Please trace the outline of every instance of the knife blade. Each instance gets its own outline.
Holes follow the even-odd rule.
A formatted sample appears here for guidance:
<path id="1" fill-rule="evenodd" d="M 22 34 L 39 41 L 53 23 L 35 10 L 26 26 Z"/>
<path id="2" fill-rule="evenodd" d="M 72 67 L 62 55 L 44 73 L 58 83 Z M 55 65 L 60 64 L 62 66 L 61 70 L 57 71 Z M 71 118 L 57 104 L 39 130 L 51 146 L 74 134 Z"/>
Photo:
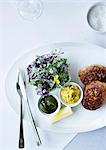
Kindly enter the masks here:
<path id="1" fill-rule="evenodd" d="M 25 74 L 21 71 L 20 70 L 19 79 L 19 83 L 23 97 L 24 101 L 25 99 L 26 105 L 26 106 L 28 114 L 30 121 L 31 124 L 33 129 L 36 142 L 37 146 L 40 146 L 42 143 L 37 129 L 35 121 L 33 116 L 29 102 L 29 100 L 27 96 L 26 89 L 26 81 Z"/>

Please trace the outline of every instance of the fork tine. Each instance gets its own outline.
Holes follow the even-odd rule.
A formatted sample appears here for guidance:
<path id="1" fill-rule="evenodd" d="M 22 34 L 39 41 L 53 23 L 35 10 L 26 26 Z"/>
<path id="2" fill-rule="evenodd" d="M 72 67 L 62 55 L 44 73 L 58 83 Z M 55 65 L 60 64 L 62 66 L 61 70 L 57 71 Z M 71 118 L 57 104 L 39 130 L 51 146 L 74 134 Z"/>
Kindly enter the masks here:
<path id="1" fill-rule="evenodd" d="M 25 72 L 23 76 L 24 81 L 24 85 L 26 88 L 26 79 Z"/>
<path id="2" fill-rule="evenodd" d="M 18 81 L 17 81 L 19 84 L 19 78 L 20 72 L 18 72 Z"/>
<path id="3" fill-rule="evenodd" d="M 20 89 L 20 87 L 17 81 L 16 85 L 17 89 Z"/>

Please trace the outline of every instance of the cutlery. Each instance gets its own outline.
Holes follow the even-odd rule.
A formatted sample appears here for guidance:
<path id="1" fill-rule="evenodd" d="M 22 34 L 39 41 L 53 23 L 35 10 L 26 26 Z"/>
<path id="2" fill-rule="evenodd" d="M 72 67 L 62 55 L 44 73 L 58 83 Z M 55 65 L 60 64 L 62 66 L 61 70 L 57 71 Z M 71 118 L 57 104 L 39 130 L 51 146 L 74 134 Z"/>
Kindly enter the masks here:
<path id="1" fill-rule="evenodd" d="M 26 105 L 26 106 L 29 117 L 31 123 L 34 133 L 37 146 L 40 146 L 42 143 L 37 129 L 35 121 L 33 117 L 29 102 L 29 100 L 27 96 L 26 89 L 26 80 L 25 82 L 26 78 L 25 80 L 25 74 L 24 77 L 21 71 L 20 72 L 20 86 L 23 97 L 24 101 L 25 99 Z"/>
<path id="2" fill-rule="evenodd" d="M 23 113 L 22 115 L 23 111 L 22 100 L 23 98 L 20 87 L 19 82 L 19 72 L 18 74 L 18 80 L 16 84 L 17 93 L 19 94 L 20 98 L 20 125 L 19 138 L 19 148 L 24 148 L 24 138 L 23 125 Z"/>

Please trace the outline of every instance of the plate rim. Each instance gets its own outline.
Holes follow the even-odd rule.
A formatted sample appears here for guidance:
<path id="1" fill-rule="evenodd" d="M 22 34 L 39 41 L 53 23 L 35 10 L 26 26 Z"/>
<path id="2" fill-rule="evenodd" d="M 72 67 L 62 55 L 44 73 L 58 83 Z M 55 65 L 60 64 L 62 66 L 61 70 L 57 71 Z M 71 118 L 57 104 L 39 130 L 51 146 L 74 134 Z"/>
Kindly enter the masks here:
<path id="1" fill-rule="evenodd" d="M 31 51 L 26 51 L 23 55 L 19 56 L 19 59 L 18 57 L 12 65 L 10 65 L 10 67 L 8 69 L 7 73 L 5 77 L 5 93 L 9 104 L 15 113 L 18 115 L 18 114 L 10 104 L 8 98 L 7 90 L 6 85 L 6 80 L 8 77 L 8 75 L 13 67 L 14 67 L 14 63 L 15 64 L 19 61 L 24 57 L 28 55 L 28 53 L 33 53 L 33 51 L 38 51 L 36 50 L 44 49 L 48 47 L 60 47 L 73 46 L 78 47 L 79 45 L 81 46 L 88 47 L 88 46 L 96 48 L 101 50 L 105 52 L 106 52 L 105 48 L 102 47 L 94 44 L 88 43 L 84 42 L 86 43 L 80 42 L 57 42 L 55 43 L 45 44 L 41 46 L 35 47 L 31 49 L 29 50 Z M 84 129 L 79 129 L 79 131 L 75 131 L 77 130 L 75 128 L 72 132 L 69 128 L 66 130 L 64 132 L 62 128 L 62 132 L 59 130 L 59 131 L 49 128 L 46 129 L 42 128 L 41 129 L 57 133 L 77 133 L 86 132 L 92 131 L 106 126 L 106 119 L 104 122 L 102 118 L 102 123 L 99 123 L 95 126 L 91 128 L 88 128 L 87 130 L 83 128 Z M 58 128 L 58 126 L 55 127 Z M 40 128 L 39 126 L 38 128 Z"/>

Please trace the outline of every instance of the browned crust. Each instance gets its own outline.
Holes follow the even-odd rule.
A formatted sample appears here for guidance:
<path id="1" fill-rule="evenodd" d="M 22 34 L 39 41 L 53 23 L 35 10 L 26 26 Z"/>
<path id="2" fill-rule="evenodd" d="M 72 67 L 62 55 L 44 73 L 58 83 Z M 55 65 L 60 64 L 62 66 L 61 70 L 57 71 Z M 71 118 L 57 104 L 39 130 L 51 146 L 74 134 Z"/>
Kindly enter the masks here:
<path id="1" fill-rule="evenodd" d="M 101 107 L 103 103 L 103 102 L 106 98 L 106 83 L 103 83 L 99 81 L 92 81 L 91 83 L 85 86 L 84 93 L 84 97 L 82 103 L 82 104 L 84 107 L 85 108 L 91 110 L 95 110 Z"/>
<path id="2" fill-rule="evenodd" d="M 91 83 L 92 81 L 96 81 L 97 80 L 102 82 L 106 82 L 106 67 L 105 67 L 101 65 L 92 65 L 94 66 L 89 66 L 79 71 L 79 76 L 81 80 L 84 85 Z"/>

